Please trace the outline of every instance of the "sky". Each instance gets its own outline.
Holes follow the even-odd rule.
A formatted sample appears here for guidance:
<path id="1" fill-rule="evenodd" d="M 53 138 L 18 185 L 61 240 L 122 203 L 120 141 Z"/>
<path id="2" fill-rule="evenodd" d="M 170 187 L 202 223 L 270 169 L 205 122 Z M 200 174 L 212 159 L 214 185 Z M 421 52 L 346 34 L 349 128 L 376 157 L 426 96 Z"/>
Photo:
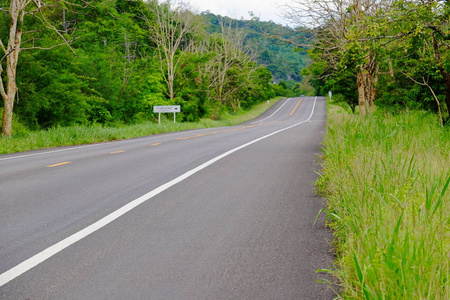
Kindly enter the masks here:
<path id="1" fill-rule="evenodd" d="M 285 3 L 287 1 L 279 0 L 188 0 L 185 2 L 189 2 L 193 6 L 194 10 L 198 10 L 199 13 L 208 10 L 212 13 L 224 16 L 228 16 L 237 19 L 251 19 L 249 11 L 251 11 L 263 21 L 269 21 L 271 20 L 277 23 L 284 25 L 289 23 L 282 18 L 283 12 L 279 7 L 280 5 Z"/>

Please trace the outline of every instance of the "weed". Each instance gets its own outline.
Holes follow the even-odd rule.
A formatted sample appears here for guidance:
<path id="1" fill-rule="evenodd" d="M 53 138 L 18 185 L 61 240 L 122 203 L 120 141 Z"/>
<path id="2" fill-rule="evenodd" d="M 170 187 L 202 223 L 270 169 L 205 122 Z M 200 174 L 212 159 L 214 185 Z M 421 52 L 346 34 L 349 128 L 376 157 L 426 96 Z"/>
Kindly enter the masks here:
<path id="1" fill-rule="evenodd" d="M 393 115 L 378 112 L 371 117 L 363 118 L 356 115 L 336 113 L 329 109 L 328 131 L 324 143 L 324 158 L 317 189 L 328 199 L 328 221 L 334 231 L 338 270 L 334 272 L 342 286 L 342 298 L 355 299 L 450 299 L 450 169 L 450 136 L 449 131 L 440 127 L 434 115 L 422 112 L 411 112 Z"/>

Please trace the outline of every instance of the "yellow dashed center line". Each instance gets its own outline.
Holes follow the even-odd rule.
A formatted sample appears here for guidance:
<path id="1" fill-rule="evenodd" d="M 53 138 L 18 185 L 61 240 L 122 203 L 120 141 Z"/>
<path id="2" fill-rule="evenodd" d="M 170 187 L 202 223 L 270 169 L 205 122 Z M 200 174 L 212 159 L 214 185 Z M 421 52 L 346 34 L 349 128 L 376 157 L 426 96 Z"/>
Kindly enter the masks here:
<path id="1" fill-rule="evenodd" d="M 289 115 L 290 116 L 292 116 L 300 104 L 302 100 L 303 99 L 300 99 L 297 104 L 294 108 Z"/>
<path id="2" fill-rule="evenodd" d="M 205 136 L 220 133 L 218 132 L 210 132 L 212 133 L 198 134 L 200 135 L 191 136 L 187 137 L 177 138 L 177 140 L 183 140 L 193 138 Z"/>
<path id="3" fill-rule="evenodd" d="M 262 124 L 255 124 L 257 125 L 252 125 L 241 127 L 234 129 L 224 130 L 220 131 L 216 131 L 208 133 L 200 134 L 192 136 L 177 138 L 177 140 L 183 140 L 200 137 L 205 136 L 222 133 L 237 131 L 259 126 L 264 125 Z M 63 162 L 55 164 L 45 166 L 49 168 L 54 167 L 60 166 L 72 163 L 70 162 Z M 127 151 L 125 150 L 118 150 L 120 151 L 109 152 L 110 154 L 114 154 L 123 153 Z M 163 144 L 161 143 L 153 143 L 155 144 L 151 144 L 151 146 L 157 146 Z M 292 114 L 298 106 L 300 104 L 301 100 L 300 100 L 296 107 L 294 109 L 291 113 Z"/>
<path id="4" fill-rule="evenodd" d="M 211 135 L 220 133 L 224 133 L 229 132 L 241 130 L 258 126 L 260 126 L 263 124 L 255 124 L 257 125 L 252 125 L 238 128 L 229 130 L 217 131 L 209 133 L 201 134 L 192 136 L 177 138 L 177 140 L 184 140 L 194 138 Z"/>
<path id="5" fill-rule="evenodd" d="M 67 164 L 69 164 L 72 162 L 61 162 L 63 163 L 59 163 L 51 165 L 47 165 L 46 167 L 52 168 L 50 167 L 55 167 Z"/>
<path id="6" fill-rule="evenodd" d="M 114 154 L 126 152 L 126 150 L 122 150 L 118 151 L 110 152 L 110 154 Z"/>

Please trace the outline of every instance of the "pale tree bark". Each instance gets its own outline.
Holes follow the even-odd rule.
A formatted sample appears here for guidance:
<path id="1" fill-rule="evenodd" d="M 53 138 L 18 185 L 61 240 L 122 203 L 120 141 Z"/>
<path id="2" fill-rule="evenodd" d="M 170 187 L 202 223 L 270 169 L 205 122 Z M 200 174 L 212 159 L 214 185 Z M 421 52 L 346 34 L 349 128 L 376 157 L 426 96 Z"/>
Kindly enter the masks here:
<path id="1" fill-rule="evenodd" d="M 2 135 L 9 136 L 12 134 L 12 125 L 14 102 L 18 90 L 17 81 L 17 67 L 19 60 L 19 55 L 22 50 L 27 49 L 49 49 L 56 46 L 69 43 L 63 35 L 47 20 L 42 12 L 44 8 L 50 6 L 42 0 L 11 0 L 9 9 L 1 9 L 9 14 L 10 22 L 10 27 L 7 45 L 0 38 L 0 49 L 3 53 L 0 59 L 0 91 L 4 105 L 2 120 Z M 37 18 L 41 22 L 42 26 L 55 31 L 62 38 L 63 43 L 47 48 L 43 48 L 36 46 L 22 47 L 22 42 L 24 24 L 24 20 L 26 16 Z"/>
<path id="2" fill-rule="evenodd" d="M 9 12 L 11 21 L 8 42 L 6 48 L 1 40 L 0 41 L 4 55 L 0 61 L 0 89 L 4 105 L 2 123 L 2 134 L 9 136 L 12 134 L 12 123 L 14 102 L 17 91 L 16 74 L 17 66 L 22 38 L 22 30 L 25 12 L 25 8 L 29 3 L 31 1 L 19 0 L 11 0 Z M 6 88 L 3 80 L 4 77 L 3 62 L 6 57 Z"/>
<path id="3" fill-rule="evenodd" d="M 246 35 L 244 31 L 236 28 L 231 20 L 219 19 L 221 32 L 215 35 L 211 41 L 208 49 L 215 55 L 205 66 L 205 70 L 210 80 L 210 86 L 221 105 L 230 105 L 236 111 L 240 105 L 239 99 L 234 99 L 232 95 L 250 81 L 250 79 L 255 73 L 258 67 L 254 62 L 256 58 L 256 54 L 250 46 L 245 44 L 245 39 Z M 246 77 L 238 82 L 232 82 L 233 79 L 228 72 L 235 67 L 245 69 L 245 73 L 240 73 Z"/>
<path id="4" fill-rule="evenodd" d="M 376 65 L 372 66 L 368 65 L 361 65 L 357 71 L 357 83 L 358 91 L 359 113 L 360 115 L 365 116 L 373 112 L 374 105 L 376 93 L 376 84 L 378 77 L 378 69 Z"/>
<path id="5" fill-rule="evenodd" d="M 175 77 L 178 71 L 179 65 L 183 58 L 184 52 L 189 50 L 192 46 L 194 39 L 190 37 L 197 31 L 200 25 L 197 20 L 197 18 L 191 11 L 186 3 L 182 2 L 173 2 L 168 0 L 160 4 L 158 1 L 154 0 L 148 3 L 148 8 L 154 15 L 154 21 L 144 17 L 150 30 L 149 35 L 150 40 L 156 45 L 156 49 L 159 57 L 160 64 L 160 68 L 167 86 L 167 93 L 171 101 L 176 95 L 174 88 Z"/>

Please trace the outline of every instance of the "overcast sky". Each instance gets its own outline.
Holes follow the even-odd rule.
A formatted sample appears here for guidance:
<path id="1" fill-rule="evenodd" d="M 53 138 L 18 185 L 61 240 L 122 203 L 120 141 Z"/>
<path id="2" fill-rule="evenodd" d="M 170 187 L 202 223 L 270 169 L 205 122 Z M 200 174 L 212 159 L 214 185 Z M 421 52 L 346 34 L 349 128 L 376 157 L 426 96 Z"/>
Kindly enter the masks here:
<path id="1" fill-rule="evenodd" d="M 213 13 L 238 19 L 242 18 L 246 19 L 250 19 L 249 11 L 251 11 L 263 21 L 267 21 L 271 20 L 282 25 L 286 25 L 287 23 L 282 17 L 283 13 L 279 6 L 289 0 L 221 0 L 185 0 L 188 2 L 199 12 L 207 11 L 208 10 Z"/>

